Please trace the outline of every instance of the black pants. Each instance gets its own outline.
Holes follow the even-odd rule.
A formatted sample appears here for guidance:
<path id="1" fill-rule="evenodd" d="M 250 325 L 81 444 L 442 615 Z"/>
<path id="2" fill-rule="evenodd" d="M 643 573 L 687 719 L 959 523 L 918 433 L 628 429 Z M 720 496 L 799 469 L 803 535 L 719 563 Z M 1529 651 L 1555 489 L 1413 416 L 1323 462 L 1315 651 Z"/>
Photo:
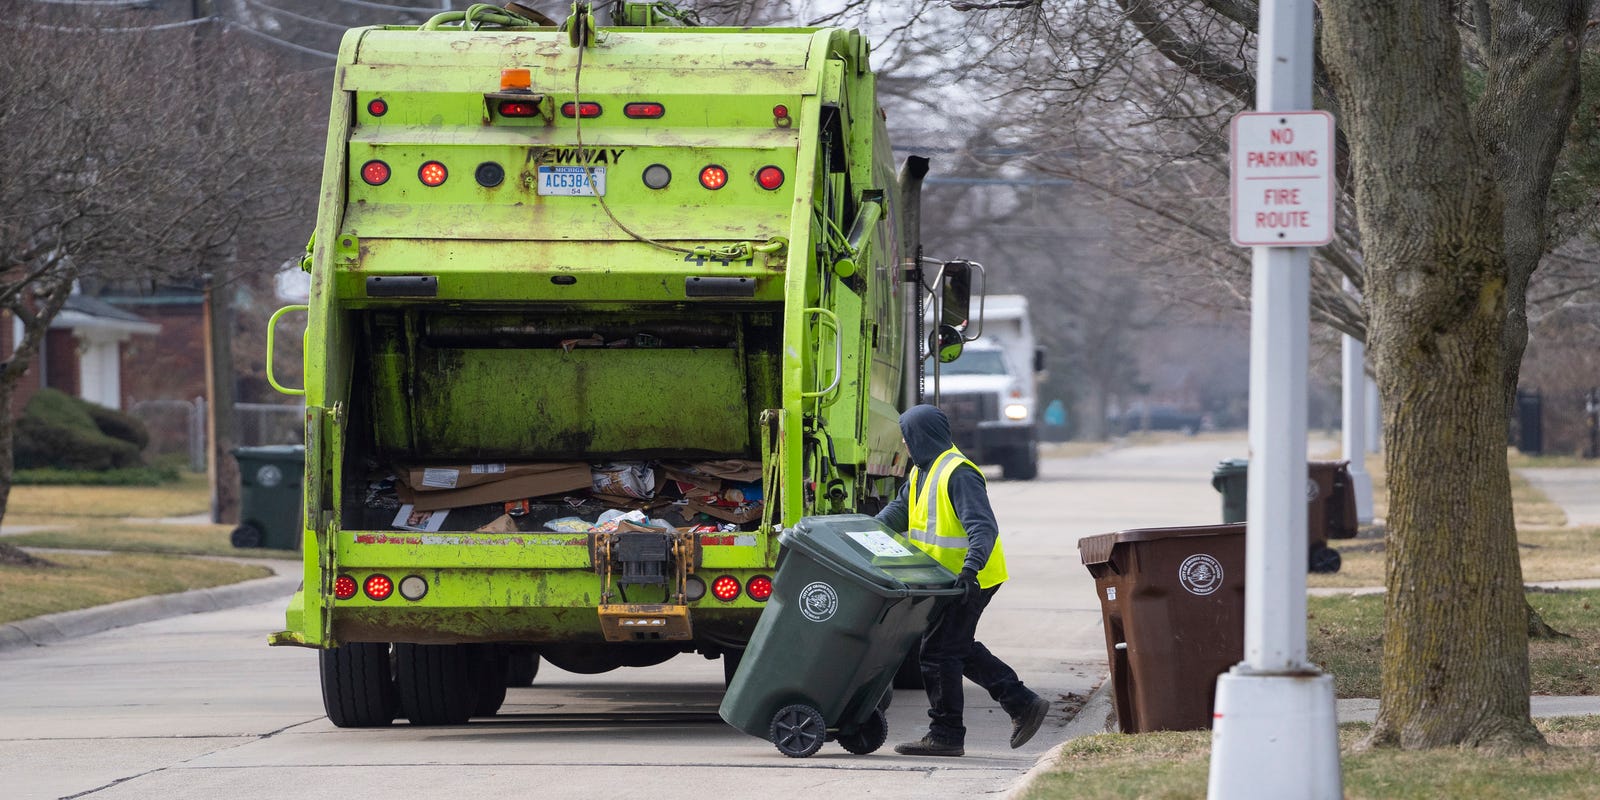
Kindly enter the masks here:
<path id="1" fill-rule="evenodd" d="M 1012 718 L 1024 710 L 1038 695 L 1025 687 L 1013 669 L 993 655 L 984 645 L 975 640 L 975 631 L 982 613 L 998 589 L 998 585 L 982 591 L 977 599 L 969 604 L 949 606 L 923 638 L 920 667 L 930 704 L 930 735 L 939 742 L 964 744 L 965 728 L 963 724 L 963 676 L 985 689 Z"/>

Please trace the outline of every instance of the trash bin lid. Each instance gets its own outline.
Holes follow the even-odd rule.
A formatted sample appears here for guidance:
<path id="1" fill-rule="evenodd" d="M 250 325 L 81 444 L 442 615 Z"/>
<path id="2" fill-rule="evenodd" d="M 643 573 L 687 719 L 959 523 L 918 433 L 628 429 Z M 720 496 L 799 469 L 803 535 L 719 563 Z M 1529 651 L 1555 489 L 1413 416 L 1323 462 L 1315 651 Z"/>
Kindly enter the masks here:
<path id="1" fill-rule="evenodd" d="M 1201 536 L 1242 535 L 1246 532 L 1246 522 L 1215 525 L 1131 529 L 1079 539 L 1080 556 L 1085 565 L 1105 563 L 1111 560 L 1116 545 L 1150 541 L 1171 538 Z"/>
<path id="2" fill-rule="evenodd" d="M 1214 469 L 1213 475 L 1236 474 L 1246 472 L 1248 468 L 1249 458 L 1232 458 L 1220 461 Z"/>
<path id="3" fill-rule="evenodd" d="M 267 446 L 236 447 L 231 452 L 236 458 L 241 457 L 262 460 L 291 461 L 304 461 L 304 445 L 267 445 Z"/>
<path id="4" fill-rule="evenodd" d="M 910 595 L 943 595 L 957 593 L 953 586 L 955 575 L 930 556 L 910 544 L 902 537 L 872 517 L 858 514 L 803 517 L 793 529 L 784 531 L 780 538 L 780 545 L 793 549 L 850 577 L 880 595 L 898 597 Z"/>

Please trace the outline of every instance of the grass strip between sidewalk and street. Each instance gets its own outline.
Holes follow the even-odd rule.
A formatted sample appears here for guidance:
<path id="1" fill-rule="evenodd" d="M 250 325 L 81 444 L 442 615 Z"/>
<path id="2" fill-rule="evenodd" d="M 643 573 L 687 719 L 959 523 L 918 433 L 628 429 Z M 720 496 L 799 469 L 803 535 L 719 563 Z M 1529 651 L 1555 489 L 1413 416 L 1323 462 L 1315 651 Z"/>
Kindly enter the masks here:
<path id="1" fill-rule="evenodd" d="M 1343 698 L 1376 697 L 1380 696 L 1384 595 L 1309 597 L 1307 629 L 1308 659 L 1334 676 L 1336 696 Z M 1547 695 L 1600 695 L 1600 590 L 1531 591 L 1527 598 L 1549 625 L 1573 638 L 1531 640 L 1529 654 L 1533 694 Z"/>
<path id="2" fill-rule="evenodd" d="M 1524 755 L 1487 758 L 1469 748 L 1422 751 L 1377 750 L 1353 751 L 1371 729 L 1367 722 L 1340 725 L 1344 795 L 1349 800 L 1497 800 L 1514 797 L 1536 797 L 1545 800 L 1592 800 L 1600 795 L 1600 716 L 1535 720 L 1552 747 Z M 1207 731 L 1132 734 L 1101 734 L 1067 742 L 1059 761 L 1031 785 L 1021 800 L 1200 800 L 1207 795 L 1211 733 Z"/>
<path id="3" fill-rule="evenodd" d="M 39 531 L 5 537 L 5 541 L 18 546 L 40 548 L 87 549 L 166 554 L 228 556 L 298 560 L 300 556 L 298 551 L 271 549 L 243 549 L 232 547 L 229 537 L 232 525 L 169 525 L 99 520 L 79 523 L 57 530 Z"/>
<path id="4" fill-rule="evenodd" d="M 25 566 L 0 564 L 0 624 L 42 615 L 91 607 L 133 598 L 232 584 L 270 575 L 272 571 L 264 567 L 218 560 L 129 553 L 95 554 L 37 551 L 33 555 L 51 562 L 54 566 Z"/>

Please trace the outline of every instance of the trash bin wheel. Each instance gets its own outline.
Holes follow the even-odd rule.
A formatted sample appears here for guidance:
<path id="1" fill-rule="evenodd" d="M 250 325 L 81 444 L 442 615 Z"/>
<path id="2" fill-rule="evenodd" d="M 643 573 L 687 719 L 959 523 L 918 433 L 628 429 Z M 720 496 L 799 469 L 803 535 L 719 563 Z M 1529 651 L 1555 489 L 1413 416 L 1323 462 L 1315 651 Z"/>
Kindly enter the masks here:
<path id="1" fill-rule="evenodd" d="M 259 528 L 246 522 L 234 528 L 230 535 L 231 544 L 237 548 L 258 548 L 262 546 L 264 535 Z"/>
<path id="2" fill-rule="evenodd" d="M 1338 551 L 1324 545 L 1318 545 L 1312 547 L 1309 553 L 1309 571 L 1313 573 L 1328 574 L 1337 573 L 1342 565 L 1342 557 Z"/>
<path id="3" fill-rule="evenodd" d="M 867 720 L 854 731 L 848 734 L 842 733 L 836 738 L 839 744 L 850 753 L 857 755 L 867 755 L 881 748 L 888 738 L 888 725 L 886 717 L 881 710 L 874 710 Z"/>
<path id="4" fill-rule="evenodd" d="M 826 721 L 820 712 L 811 706 L 802 704 L 792 704 L 782 708 L 774 715 L 769 731 L 769 738 L 781 753 L 790 758 L 805 758 L 817 752 L 827 738 Z"/>

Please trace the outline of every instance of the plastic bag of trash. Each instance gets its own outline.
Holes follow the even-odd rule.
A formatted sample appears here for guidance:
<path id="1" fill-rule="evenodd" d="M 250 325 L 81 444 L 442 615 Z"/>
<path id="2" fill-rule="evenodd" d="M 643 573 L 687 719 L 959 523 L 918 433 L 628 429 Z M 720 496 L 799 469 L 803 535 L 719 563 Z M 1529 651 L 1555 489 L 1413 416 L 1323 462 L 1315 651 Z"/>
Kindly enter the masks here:
<path id="1" fill-rule="evenodd" d="M 643 462 L 617 462 L 609 464 L 597 466 L 592 469 L 592 487 L 595 492 L 602 494 L 645 499 L 653 497 L 656 489 L 656 472 Z"/>
<path id="2" fill-rule="evenodd" d="M 543 525 L 546 529 L 557 532 L 570 533 L 586 533 L 594 529 L 594 524 L 579 517 L 569 516 L 548 521 Z"/>

